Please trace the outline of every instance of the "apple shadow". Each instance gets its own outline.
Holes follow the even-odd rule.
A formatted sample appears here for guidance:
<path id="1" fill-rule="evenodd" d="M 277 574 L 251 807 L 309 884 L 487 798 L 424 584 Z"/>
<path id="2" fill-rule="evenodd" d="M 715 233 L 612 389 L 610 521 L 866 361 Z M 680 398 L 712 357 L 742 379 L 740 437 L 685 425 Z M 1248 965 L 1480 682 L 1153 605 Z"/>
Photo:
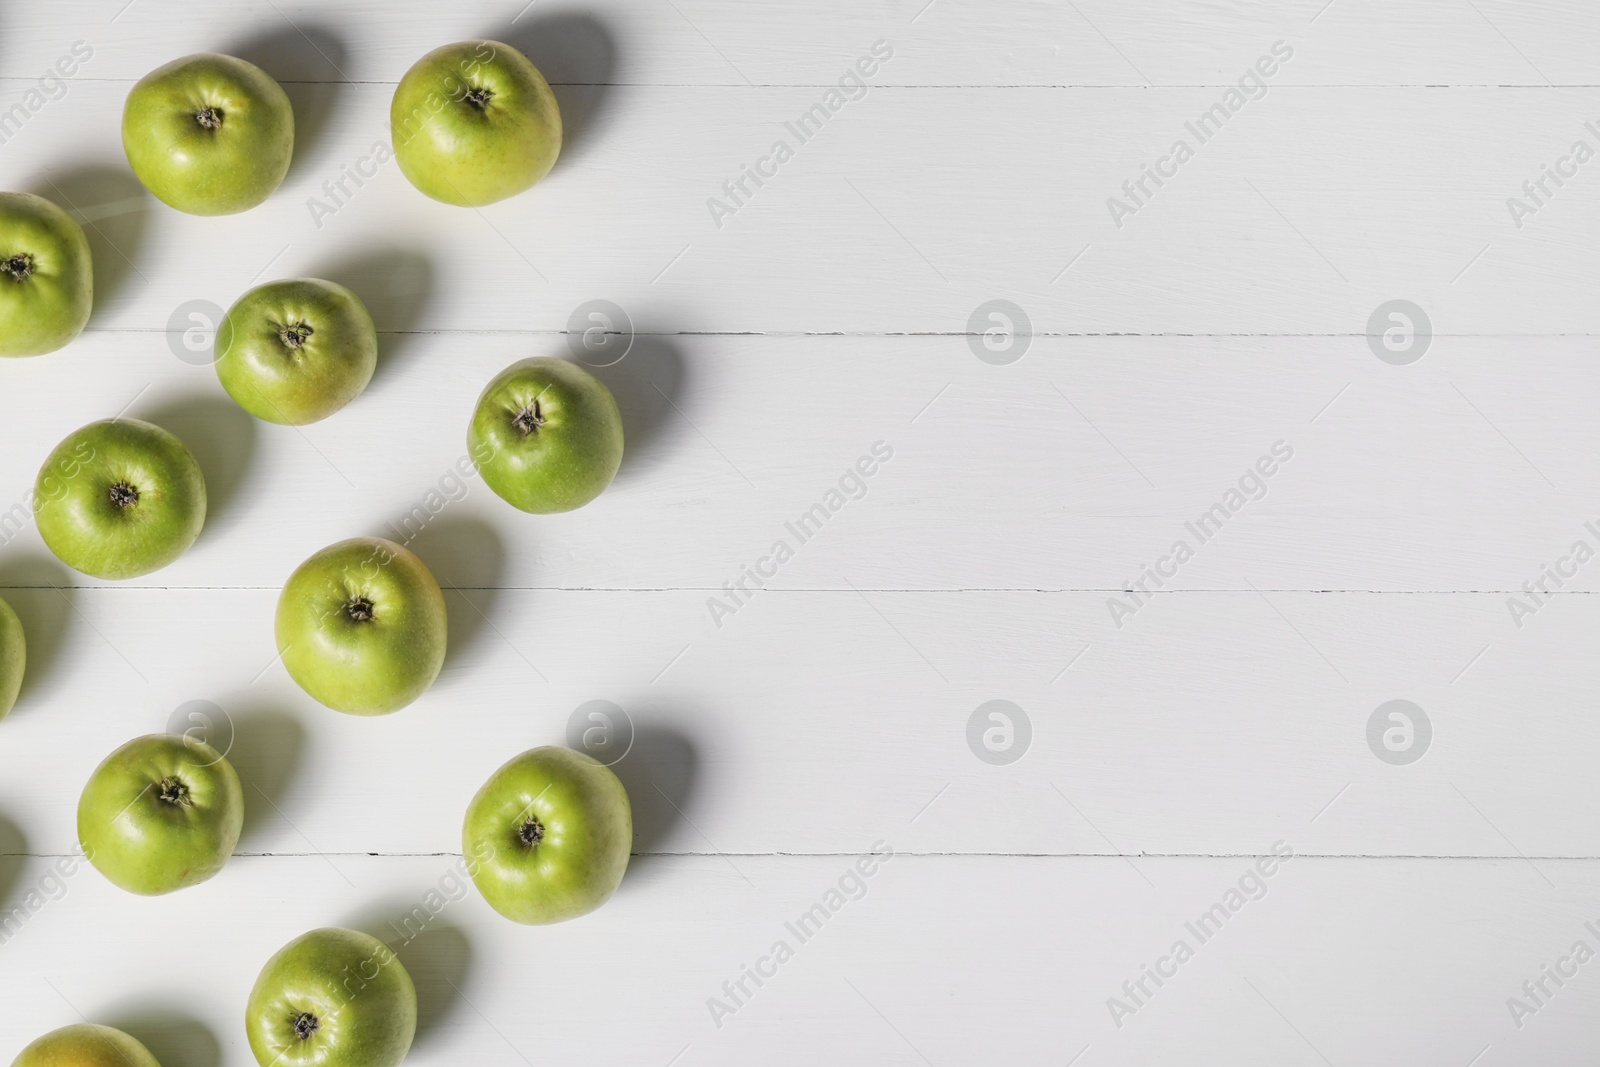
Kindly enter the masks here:
<path id="1" fill-rule="evenodd" d="M 229 398 L 209 395 L 195 395 L 163 402 L 150 411 L 137 413 L 136 417 L 160 426 L 179 437 L 194 455 L 201 468 L 207 491 L 206 529 L 228 511 L 249 472 L 257 433 L 257 421 Z"/>
<path id="2" fill-rule="evenodd" d="M 419 249 L 390 246 L 370 250 L 333 261 L 311 272 L 312 276 L 341 284 L 353 291 L 365 305 L 372 317 L 379 336 L 379 358 L 376 376 L 391 375 L 411 349 L 416 338 L 412 331 L 427 309 L 434 278 L 432 260 Z"/>
<path id="3" fill-rule="evenodd" d="M 27 839 L 21 828 L 8 817 L 0 814 L 0 901 L 10 902 L 30 858 L 27 854 Z"/>
<path id="4" fill-rule="evenodd" d="M 150 282 L 134 263 L 142 247 L 154 199 L 126 166 L 90 162 L 47 172 L 29 189 L 70 211 L 82 225 L 91 250 L 94 287 L 94 306 L 90 321 L 93 325 L 129 282 L 137 282 L 142 290 Z"/>
<path id="5" fill-rule="evenodd" d="M 233 728 L 232 744 L 225 754 L 239 775 L 244 792 L 245 814 L 240 846 L 254 842 L 283 806 L 282 796 L 292 780 L 304 748 L 306 731 L 301 721 L 286 712 L 262 709 L 246 711 L 229 717 Z"/>
<path id="6" fill-rule="evenodd" d="M 472 945 L 464 932 L 455 925 L 435 919 L 417 935 L 391 947 L 414 981 L 418 995 L 418 1017 L 415 1043 L 425 1049 L 430 1038 L 454 1010 L 472 961 Z"/>
<path id="7" fill-rule="evenodd" d="M 627 754 L 611 768 L 627 790 L 633 817 L 634 841 L 628 874 L 623 883 L 624 890 L 650 872 L 659 858 L 658 853 L 679 823 L 685 821 L 684 813 L 693 801 L 698 777 L 698 754 L 692 740 L 676 727 L 636 721 L 634 741 Z"/>
<path id="8" fill-rule="evenodd" d="M 302 20 L 295 25 L 235 44 L 230 53 L 257 65 L 278 81 L 290 98 L 295 120 L 295 140 L 293 157 L 286 181 L 295 179 L 312 160 L 324 139 L 325 131 L 348 79 L 342 69 L 346 64 L 347 50 L 340 39 L 327 27 Z"/>
<path id="9" fill-rule="evenodd" d="M 476 646 L 492 614 L 506 558 L 505 544 L 500 532 L 490 523 L 473 516 L 441 514 L 414 534 L 407 546 L 425 561 L 445 592 L 448 615 L 448 642 L 445 667 L 449 668 Z M 394 537 L 395 531 L 382 535 Z"/>
<path id="10" fill-rule="evenodd" d="M 613 36 L 603 23 L 587 14 L 567 12 L 543 17 L 534 17 L 502 30 L 492 29 L 484 36 L 511 45 L 528 57 L 551 84 L 561 112 L 563 131 L 562 153 L 557 168 L 580 157 L 595 136 L 601 121 L 616 64 L 617 50 Z"/>
<path id="11" fill-rule="evenodd" d="M 68 633 L 68 623 L 72 614 L 72 572 L 53 558 L 43 553 L 10 556 L 0 562 L 0 594 L 17 614 L 23 626 L 26 646 L 26 660 L 23 680 L 17 703 L 9 715 L 14 716 L 46 701 L 53 689 L 55 669 Z"/>
<path id="12" fill-rule="evenodd" d="M 413 1052 L 426 1047 L 429 1040 L 454 1011 L 472 964 L 473 953 L 472 943 L 461 928 L 441 917 L 445 909 L 459 906 L 459 898 L 446 897 L 437 883 L 418 892 L 413 899 L 400 901 L 366 913 L 368 917 L 349 922 L 349 926 L 383 941 L 409 973 L 417 989 L 418 1019 Z M 449 859 L 441 859 L 441 881 L 449 874 L 466 894 L 475 892 L 457 868 L 444 866 Z M 429 897 L 444 904 L 431 912 L 426 901 Z"/>
<path id="13" fill-rule="evenodd" d="M 623 419 L 625 445 L 623 461 L 617 476 L 617 485 L 627 485 L 665 461 L 661 448 L 662 441 L 670 434 L 684 430 L 684 423 L 674 406 L 682 392 L 686 375 L 686 365 L 676 345 L 668 339 L 657 335 L 636 335 L 626 357 L 611 366 L 599 367 L 583 364 L 613 392 Z"/>
<path id="14" fill-rule="evenodd" d="M 114 1011 L 107 1024 L 127 1033 L 143 1043 L 163 1067 L 219 1067 L 222 1062 L 222 1048 L 218 1039 L 208 1026 L 189 1015 L 156 1005 L 147 1008 L 136 1005 Z"/>

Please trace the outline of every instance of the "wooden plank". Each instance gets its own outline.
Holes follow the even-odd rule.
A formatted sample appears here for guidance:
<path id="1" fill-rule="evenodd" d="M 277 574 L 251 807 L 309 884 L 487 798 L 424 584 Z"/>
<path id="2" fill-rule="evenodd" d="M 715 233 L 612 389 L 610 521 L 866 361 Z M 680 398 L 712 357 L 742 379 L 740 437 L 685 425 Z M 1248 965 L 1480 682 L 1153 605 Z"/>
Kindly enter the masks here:
<path id="1" fill-rule="evenodd" d="M 64 19 L 50 7 L 18 10 L 1 52 L 7 78 L 23 79 L 79 38 L 91 42 L 97 53 L 87 77 L 134 80 L 167 58 L 198 51 L 229 51 L 252 59 L 283 80 L 394 82 L 416 58 L 443 43 L 483 35 L 505 40 L 528 52 L 555 83 L 670 85 L 828 84 L 874 40 L 891 39 L 903 51 L 886 74 L 887 84 L 986 87 L 1024 85 L 1112 86 L 1231 85 L 1274 40 L 1286 39 L 1301 52 L 1287 78 L 1297 84 L 1366 85 L 1592 85 L 1592 10 L 1578 0 L 1559 0 L 1530 7 L 1494 0 L 1464 6 L 1445 0 L 1418 0 L 1400 7 L 1371 0 L 1302 0 L 1281 6 L 1228 3 L 1126 9 L 1104 0 L 1062 5 L 1040 0 L 1003 0 L 980 6 L 943 0 L 777 1 L 754 7 L 736 0 L 602 0 L 581 6 L 507 3 L 481 15 L 416 5 L 396 19 L 394 7 L 379 0 L 342 0 L 338 3 L 241 3 L 222 16 L 197 17 L 182 0 L 137 0 L 88 9 L 82 19 Z"/>
<path id="2" fill-rule="evenodd" d="M 467 422 L 483 383 L 516 357 L 570 353 L 563 337 L 386 336 L 384 362 L 368 394 L 332 420 L 299 430 L 254 423 L 225 396 L 209 367 L 181 363 L 158 335 L 90 334 L 61 356 L 8 365 L 7 418 L 0 421 L 0 511 L 18 552 L 44 553 L 22 503 L 50 446 L 80 425 L 121 412 L 163 423 L 192 444 L 207 474 L 214 500 L 206 533 L 188 556 L 137 585 L 275 588 L 313 550 L 364 533 L 411 542 L 450 585 L 503 587 L 719 589 L 787 541 L 795 554 L 766 580 L 774 588 L 1118 590 L 1164 559 L 1169 589 L 1520 590 L 1561 560 L 1567 589 L 1595 590 L 1600 570 L 1573 566 L 1568 553 L 1579 539 L 1600 550 L 1584 488 L 1600 477 L 1600 442 L 1593 417 L 1600 395 L 1587 340 L 1443 339 L 1419 364 L 1397 368 L 1375 358 L 1364 339 L 1035 338 L 1019 363 L 997 367 L 978 360 L 966 338 L 641 337 L 623 361 L 598 371 L 622 399 L 630 451 L 616 486 L 590 507 L 564 516 L 522 516 L 460 472 Z M 839 503 L 821 534 L 808 524 L 805 543 L 789 528 L 817 504 Z M 1179 540 L 1193 551 L 1180 568 L 1169 562 Z M 846 476 L 860 460 L 876 473 L 859 479 Z"/>
<path id="3" fill-rule="evenodd" d="M 1578 139 L 1599 152 L 1600 90 L 1284 88 L 1240 107 L 1220 130 L 1189 131 L 1222 95 L 1215 87 L 1021 90 L 985 93 L 943 87 L 867 94 L 803 139 L 789 129 L 819 98 L 816 88 L 618 87 L 539 190 L 474 213 L 425 200 L 375 147 L 387 138 L 389 87 L 379 84 L 292 86 L 304 118 L 301 151 L 286 183 L 262 208 L 222 219 L 183 216 L 152 201 L 125 170 L 117 128 L 125 84 L 85 81 L 29 119 L 5 145 L 0 182 L 53 195 L 95 220 L 103 281 L 94 327 L 163 331 L 194 300 L 225 307 L 257 279 L 322 272 L 357 277 L 397 310 L 385 327 L 404 331 L 563 330 L 580 304 L 599 297 L 621 304 L 638 327 L 659 332 L 964 333 L 979 305 L 1000 297 L 1025 308 L 1037 333 L 1363 334 L 1379 305 L 1402 298 L 1421 306 L 1437 335 L 1600 333 L 1585 271 L 1600 207 L 1568 153 Z M 1577 174 L 1514 219 L 1508 205 L 1549 164 Z M 994 145 L 1026 146 L 1026 165 L 996 165 Z M 757 165 L 771 176 L 760 185 L 724 188 Z M 1194 153 L 1180 166 L 1170 157 L 1179 139 Z M 1158 188 L 1144 174 L 1149 165 L 1172 175 Z M 780 165 L 772 147 L 782 138 L 793 155 Z"/>
<path id="4" fill-rule="evenodd" d="M 825 857 L 669 858 L 637 866 L 607 908 L 568 925 L 518 928 L 490 912 L 475 893 L 449 901 L 453 858 L 295 857 L 237 860 L 210 884 L 168 898 L 140 899 L 119 893 L 92 872 L 80 872 L 8 942 L 0 985 L 13 1008 L 0 1023 L 0 1040 L 9 1051 L 43 1030 L 87 1018 L 123 1024 L 173 1063 L 251 1063 L 238 1017 L 259 966 L 281 944 L 314 925 L 350 924 L 391 940 L 417 982 L 423 1023 L 409 1064 L 520 1061 L 702 1064 L 852 1062 L 903 1064 L 981 1062 L 1170 1063 L 1175 1049 L 1198 1061 L 1460 1065 L 1490 1049 L 1480 1062 L 1547 1062 L 1586 1040 L 1598 1002 L 1585 965 L 1517 1029 L 1505 1002 L 1584 939 L 1591 948 L 1596 863 L 1563 863 L 1553 890 L 1517 862 L 1293 860 L 1252 881 L 1253 859 L 1148 860 L 1149 885 L 1120 861 L 900 856 L 881 866 L 803 943 L 787 928 L 853 871 L 856 855 Z M 1116 1026 L 1106 1002 L 1156 964 L 1174 974 Z M 717 1026 L 706 1003 L 756 964 L 773 974 Z M 1240 907 L 1203 943 L 1188 927 L 1233 891 Z M 1169 953 L 1177 940 L 1189 941 L 1194 956 L 1174 969 Z M 29 861 L 17 884 L 36 882 L 45 863 Z M 781 966 L 768 955 L 780 939 L 794 950 Z M 439 911 L 416 917 L 433 891 Z"/>
<path id="5" fill-rule="evenodd" d="M 1600 736 L 1586 699 L 1600 681 L 1586 645 L 1596 598 L 1566 595 L 1516 631 L 1499 595 L 1204 593 L 1161 595 L 1116 629 L 1102 593 L 765 592 L 715 628 L 701 592 L 499 591 L 451 594 L 453 649 L 436 687 L 409 709 L 382 719 L 349 718 L 317 706 L 288 679 L 271 641 L 274 590 L 30 590 L 7 593 L 40 641 L 41 668 L 5 727 L 12 761 L 0 802 L 45 852 L 72 847 L 74 800 L 95 764 L 128 737 L 163 730 L 193 701 L 207 701 L 232 721 L 252 814 L 243 847 L 253 851 L 428 853 L 458 848 L 462 812 L 481 782 L 507 758 L 537 744 L 570 744 L 572 720 L 589 701 L 609 700 L 630 716 L 639 740 L 618 767 L 640 811 L 639 852 L 837 853 L 890 817 L 907 821 L 903 847 L 938 853 L 1237 854 L 1291 833 L 1307 850 L 1346 855 L 1592 856 L 1600 853 L 1594 821 L 1575 816 L 1600 802 L 1588 755 Z M 1421 758 L 1407 766 L 1384 761 L 1368 736 L 1400 725 L 1378 709 L 1394 699 L 1414 702 L 1432 730 L 1411 740 Z M 979 709 L 997 699 L 1017 705 L 1032 728 L 992 742 L 1021 758 L 999 766 L 982 758 L 969 731 L 1008 726 Z"/>

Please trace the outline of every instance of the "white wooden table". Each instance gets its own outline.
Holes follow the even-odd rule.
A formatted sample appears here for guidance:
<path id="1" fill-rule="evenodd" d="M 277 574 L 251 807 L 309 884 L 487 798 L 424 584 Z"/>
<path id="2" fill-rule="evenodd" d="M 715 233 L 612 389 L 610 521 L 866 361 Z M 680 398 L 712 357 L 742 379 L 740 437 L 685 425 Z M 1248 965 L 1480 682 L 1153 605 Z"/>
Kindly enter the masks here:
<path id="1" fill-rule="evenodd" d="M 1574 141 L 1600 151 L 1600 14 L 1588 0 L 1432 0 L 1118 5 L 1107 0 L 510 0 L 487 7 L 388 0 L 53 0 L 0 11 L 0 151 L 0 186 L 52 195 L 90 224 L 99 299 L 88 332 L 61 354 L 0 365 L 0 514 L 24 496 L 47 449 L 78 425 L 122 411 L 172 428 L 197 451 L 213 496 L 208 529 L 186 558 L 148 579 L 109 585 L 66 572 L 26 523 L 0 547 L 0 590 L 28 625 L 33 669 L 19 707 L 0 727 L 0 902 L 22 911 L 0 948 L 0 1061 L 45 1030 L 85 1018 L 128 1028 L 170 1067 L 248 1065 L 243 999 L 270 952 L 315 925 L 354 925 L 393 940 L 420 987 L 423 1021 L 410 1063 L 429 1064 L 1151 1064 L 1513 1065 L 1592 1062 L 1600 1025 L 1600 962 L 1577 963 L 1574 943 L 1600 944 L 1600 562 L 1566 562 L 1576 541 L 1600 550 L 1599 161 L 1571 158 Z M 485 776 L 516 751 L 567 740 L 574 710 L 599 699 L 624 709 L 635 737 L 618 769 L 636 805 L 637 855 L 614 902 L 555 929 L 515 927 L 453 881 L 463 807 Z M 301 558 L 342 537 L 406 530 L 412 544 L 450 590 L 451 654 L 433 691 L 400 715 L 363 721 L 316 707 L 273 660 L 276 589 Z M 250 808 L 240 853 L 213 882 L 163 899 L 132 898 L 90 870 L 57 880 L 82 782 L 112 747 L 204 708 L 228 728 Z M 523 47 L 555 84 L 570 130 L 562 162 L 533 193 L 477 212 L 427 202 L 392 165 L 368 166 L 397 78 L 432 46 L 478 35 Z M 630 451 L 613 490 L 574 515 L 529 518 L 451 472 L 477 391 L 510 361 L 568 350 L 595 299 L 624 308 L 634 334 L 626 358 L 599 371 L 624 406 Z M 141 190 L 122 159 L 119 112 L 132 81 L 170 58 L 207 49 L 249 57 L 285 83 L 301 128 L 289 180 L 262 208 L 220 220 L 177 215 Z M 345 281 L 372 306 L 385 352 L 369 392 L 336 418 L 300 431 L 255 423 L 233 406 L 183 333 L 261 279 L 313 274 Z M 892 52 L 803 144 L 790 127 L 883 40 Z M 782 539 L 795 550 L 734 612 L 708 606 Z M 1023 310 L 1027 329 L 983 341 L 995 300 Z M 80 40 L 93 52 L 68 82 L 39 81 Z M 1381 337 L 1397 299 L 1424 311 L 1413 332 Z M 893 456 L 859 484 L 842 477 L 878 443 Z M 829 517 L 802 545 L 787 526 L 820 502 Z M 996 699 L 1026 715 L 982 743 Z M 803 942 L 788 926 L 820 902 L 829 918 Z M 849 872 L 874 846 L 895 856 L 858 883 Z M 760 165 L 770 177 L 730 199 L 722 186 Z"/>

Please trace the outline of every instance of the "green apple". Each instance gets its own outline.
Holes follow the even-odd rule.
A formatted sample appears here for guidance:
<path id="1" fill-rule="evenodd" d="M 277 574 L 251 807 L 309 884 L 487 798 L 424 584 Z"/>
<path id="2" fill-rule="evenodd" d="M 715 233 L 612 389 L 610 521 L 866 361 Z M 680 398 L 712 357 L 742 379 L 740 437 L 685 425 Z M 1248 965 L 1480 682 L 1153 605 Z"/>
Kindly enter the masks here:
<path id="1" fill-rule="evenodd" d="M 223 386 L 241 407 L 258 418 L 278 424 L 305 425 L 329 417 L 356 398 L 369 383 L 377 363 L 377 337 L 373 320 L 361 300 L 345 286 L 318 278 L 271 282 L 248 291 L 229 309 L 215 336 L 216 369 Z"/>
<path id="2" fill-rule="evenodd" d="M 469 872 L 486 901 L 503 916 L 523 924 L 551 924 L 587 914 L 607 901 L 618 886 L 628 864 L 632 842 L 631 808 L 627 792 L 614 773 L 592 757 L 566 748 L 551 746 L 526 751 L 497 770 L 472 799 L 464 819 L 463 844 Z"/>
<path id="3" fill-rule="evenodd" d="M 7 715 L 16 702 L 24 675 L 26 663 L 26 644 L 25 633 L 18 617 L 8 603 L 0 598 L 0 719 Z"/>
<path id="4" fill-rule="evenodd" d="M 110 882 L 127 891 L 142 895 L 161 895 L 204 882 L 218 873 L 233 853 L 242 829 L 244 805 L 241 783 L 232 765 L 210 745 L 193 737 L 158 734 L 137 738 L 119 747 L 98 766 L 80 796 L 77 818 L 79 839 L 86 857 Z"/>
<path id="5" fill-rule="evenodd" d="M 413 1041 L 417 1020 L 417 1000 L 414 982 L 401 962 L 383 942 L 366 934 L 346 929 L 326 928 L 311 931 L 290 942 L 265 964 L 248 998 L 245 1023 L 250 1047 L 261 1067 L 394 1067 L 403 1061 Z"/>
<path id="6" fill-rule="evenodd" d="M 89 318 L 93 299 L 92 257 L 82 226 L 59 206 L 39 196 L 17 192 L 0 192 L 0 357 L 34 356 L 59 350 L 79 335 Z"/>
<path id="7" fill-rule="evenodd" d="M 70 1025 L 50 1032 L 28 1045 L 14 1061 L 12 1067 L 162 1067 L 144 1045 L 127 1033 L 107 1026 L 82 1023 Z"/>
<path id="8" fill-rule="evenodd" d="M 423 561 L 403 546 L 381 538 L 354 538 L 321 550 L 296 569 L 283 589 L 276 611 L 276 643 L 289 674 L 310 696 L 336 711 L 364 715 L 388 714 L 409 705 L 430 687 L 443 665 L 447 644 L 447 613 L 441 589 Z"/>
<path id="9" fill-rule="evenodd" d="M 622 421 L 614 396 L 602 382 L 576 364 L 553 358 L 541 357 L 522 360 L 497 375 L 481 394 L 469 428 L 468 451 L 488 487 L 519 510 L 535 513 L 566 512 L 587 504 L 603 492 L 620 468 L 624 444 Z"/>
<path id="10" fill-rule="evenodd" d="M 210 216 L 238 213 L 260 204 L 275 191 L 288 171 L 294 145 L 294 118 L 291 104 L 282 87 L 259 67 L 235 57 L 204 52 L 175 60 L 145 75 L 129 93 L 122 116 L 122 140 L 130 165 L 141 182 L 161 201 L 185 213 Z"/>
<path id="11" fill-rule="evenodd" d="M 524 55 L 505 43 L 482 40 L 446 45 L 423 56 L 402 78 L 391 102 L 391 137 L 401 170 L 417 189 L 435 200 L 459 206 L 484 206 L 524 192 L 545 176 L 555 164 L 562 144 L 562 123 L 558 104 L 545 78 Z"/>
<path id="12" fill-rule="evenodd" d="M 83 573 L 106 579 L 126 579 L 153 572 L 175 561 L 195 542 L 206 516 L 206 488 L 201 470 L 187 447 L 173 433 L 136 419 L 117 418 L 89 424 L 70 435 L 49 455 L 36 478 L 34 506 L 37 526 L 45 543 L 62 562 Z"/>

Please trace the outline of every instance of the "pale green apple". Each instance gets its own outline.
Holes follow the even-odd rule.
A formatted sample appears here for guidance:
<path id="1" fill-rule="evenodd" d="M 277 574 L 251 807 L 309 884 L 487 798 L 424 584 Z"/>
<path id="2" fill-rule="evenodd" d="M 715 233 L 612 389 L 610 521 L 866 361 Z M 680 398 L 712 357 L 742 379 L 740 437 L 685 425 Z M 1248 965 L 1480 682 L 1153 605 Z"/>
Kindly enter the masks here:
<path id="1" fill-rule="evenodd" d="M 403 1061 L 412 1043 L 417 1023 L 417 1000 L 414 982 L 401 962 L 383 942 L 362 932 L 326 927 L 300 936 L 276 953 L 261 970 L 247 1001 L 245 1024 L 250 1047 L 261 1067 L 395 1067 Z"/>
<path id="2" fill-rule="evenodd" d="M 584 915 L 605 903 L 619 885 L 628 864 L 632 842 L 631 805 L 625 788 L 610 769 L 586 754 L 551 745 L 524 752 L 500 768 L 477 793 L 467 809 L 463 829 L 463 847 L 468 871 L 487 902 L 503 916 L 523 924 L 551 924 Z"/>
<path id="3" fill-rule="evenodd" d="M 157 426 L 131 418 L 117 418 L 90 424 L 68 436 L 48 457 L 36 478 L 34 506 L 37 527 L 45 543 L 62 562 L 83 573 L 106 579 L 127 579 L 155 571 L 177 560 L 196 540 L 205 522 L 207 496 L 203 475 L 191 452 L 176 436 Z"/>
<path id="4" fill-rule="evenodd" d="M 92 256 L 85 234 L 78 222 L 53 202 L 32 194 L 0 191 L 0 357 L 31 356 L 57 351 L 76 338 L 89 320 L 93 300 Z"/>
<path id="5" fill-rule="evenodd" d="M 374 323 L 364 304 L 349 288 L 318 278 L 270 282 L 246 292 L 228 311 L 215 337 L 216 369 L 223 386 L 239 405 L 255 417 L 278 424 L 304 425 L 329 417 L 356 398 L 368 384 L 376 368 L 378 345 Z"/>
<path id="6" fill-rule="evenodd" d="M 262 203 L 276 190 L 288 171 L 294 145 L 294 118 L 291 103 L 280 85 L 257 66 L 232 56 L 204 53 L 173 60 L 138 81 L 127 97 L 122 120 L 123 146 L 134 173 L 159 200 L 185 213 L 210 216 L 238 213 Z"/>
<path id="7" fill-rule="evenodd" d="M 415 187 L 434 200 L 460 206 L 484 206 L 521 193 L 543 178 L 555 164 L 562 144 L 562 123 L 558 104 L 545 78 L 522 53 L 502 42 L 479 40 L 446 45 L 423 56 L 402 78 L 391 102 L 391 136 L 400 169 Z"/>
<path id="8" fill-rule="evenodd" d="M 543 357 L 521 360 L 495 377 L 481 394 L 469 428 L 468 451 L 488 487 L 519 510 L 535 513 L 566 512 L 587 504 L 605 490 L 620 467 L 624 445 L 622 419 L 613 394 L 602 382 L 578 365 L 558 359 Z"/>
<path id="9" fill-rule="evenodd" d="M 158 734 L 137 738 L 119 747 L 100 764 L 81 793 L 77 818 L 79 839 L 86 857 L 107 879 L 124 890 L 143 895 L 159 895 L 201 883 L 217 874 L 233 853 L 243 826 L 244 801 L 240 781 L 232 765 L 210 745 L 194 737 Z"/>
<path id="10" fill-rule="evenodd" d="M 319 551 L 296 569 L 281 593 L 276 614 L 276 643 L 289 674 L 310 696 L 334 710 L 359 715 L 385 714 L 401 709 L 421 696 L 436 679 L 445 658 L 448 632 L 446 609 L 441 589 L 424 563 L 405 547 L 382 538 L 354 538 Z"/>
<path id="11" fill-rule="evenodd" d="M 156 1059 L 143 1044 L 125 1032 L 106 1026 L 80 1022 L 51 1031 L 28 1045 L 13 1062 L 12 1067 L 162 1067 Z"/>
<path id="12" fill-rule="evenodd" d="M 26 642 L 25 633 L 19 618 L 9 604 L 0 598 L 0 718 L 4 717 L 14 707 L 24 677 L 26 664 Z"/>

